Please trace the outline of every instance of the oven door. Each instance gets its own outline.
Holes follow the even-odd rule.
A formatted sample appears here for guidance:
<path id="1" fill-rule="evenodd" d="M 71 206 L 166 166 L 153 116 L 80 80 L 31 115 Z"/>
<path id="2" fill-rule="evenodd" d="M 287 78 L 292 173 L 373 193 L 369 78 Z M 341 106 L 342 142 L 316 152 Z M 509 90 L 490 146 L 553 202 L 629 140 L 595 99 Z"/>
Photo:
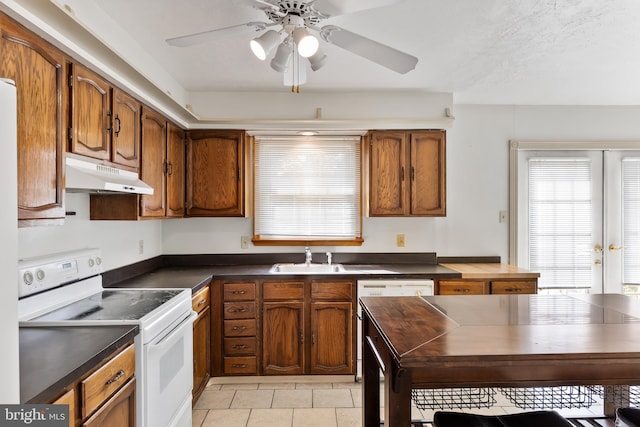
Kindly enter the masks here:
<path id="1" fill-rule="evenodd" d="M 187 397 L 190 403 L 193 383 L 193 341 L 192 324 L 197 315 L 193 311 L 190 316 L 183 320 L 176 326 L 172 326 L 150 342 L 144 345 L 145 371 L 144 377 L 146 391 L 143 404 L 147 427 L 165 427 L 184 424 L 183 403 Z M 191 426 L 191 417 L 189 417 L 187 426 Z M 191 408 L 189 404 L 188 415 L 191 414 Z"/>

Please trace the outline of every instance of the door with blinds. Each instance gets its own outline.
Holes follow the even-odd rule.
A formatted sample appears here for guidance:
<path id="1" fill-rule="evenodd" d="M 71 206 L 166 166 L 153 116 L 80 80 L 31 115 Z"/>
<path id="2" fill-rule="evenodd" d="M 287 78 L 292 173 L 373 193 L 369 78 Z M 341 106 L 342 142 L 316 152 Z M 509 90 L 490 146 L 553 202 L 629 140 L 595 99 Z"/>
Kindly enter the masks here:
<path id="1" fill-rule="evenodd" d="M 540 293 L 597 293 L 608 292 L 637 294 L 640 283 L 640 152 L 627 150 L 586 150 L 548 151 L 522 150 L 518 153 L 517 184 L 517 263 L 541 274 L 539 285 Z"/>

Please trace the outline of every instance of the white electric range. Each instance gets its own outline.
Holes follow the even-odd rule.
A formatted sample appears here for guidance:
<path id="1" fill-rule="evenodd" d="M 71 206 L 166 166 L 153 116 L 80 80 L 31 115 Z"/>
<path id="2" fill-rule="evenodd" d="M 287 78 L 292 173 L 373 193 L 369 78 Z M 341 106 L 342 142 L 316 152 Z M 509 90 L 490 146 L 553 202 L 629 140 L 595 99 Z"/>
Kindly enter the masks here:
<path id="1" fill-rule="evenodd" d="M 138 427 L 191 427 L 191 398 L 193 375 L 192 323 L 196 316 L 191 307 L 191 291 L 186 289 L 107 289 L 102 287 L 102 261 L 100 249 L 85 249 L 78 251 L 67 252 L 19 261 L 18 277 L 19 285 L 19 318 L 21 327 L 38 326 L 91 326 L 133 324 L 138 325 L 140 331 L 134 341 L 136 356 L 136 410 Z"/>

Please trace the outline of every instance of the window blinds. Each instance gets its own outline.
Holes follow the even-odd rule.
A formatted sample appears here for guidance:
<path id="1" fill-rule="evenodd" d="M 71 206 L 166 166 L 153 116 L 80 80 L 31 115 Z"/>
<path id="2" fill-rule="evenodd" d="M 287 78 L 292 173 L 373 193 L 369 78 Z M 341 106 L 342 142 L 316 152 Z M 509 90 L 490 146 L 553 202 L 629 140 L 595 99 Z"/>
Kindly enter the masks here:
<path id="1" fill-rule="evenodd" d="M 530 270 L 541 272 L 538 288 L 590 288 L 592 283 L 592 275 L 591 271 L 593 238 L 592 225 L 592 201 L 591 168 L 589 159 L 553 158 L 531 158 L 529 162 L 529 242 Z"/>
<path id="2" fill-rule="evenodd" d="M 360 138 L 345 137 L 328 139 L 255 139 L 255 235 L 262 240 L 352 240 L 361 237 L 361 225 Z"/>
<path id="3" fill-rule="evenodd" d="M 640 159 L 636 158 L 622 160 L 622 205 L 623 215 L 623 280 L 625 284 L 629 284 L 640 285 Z"/>

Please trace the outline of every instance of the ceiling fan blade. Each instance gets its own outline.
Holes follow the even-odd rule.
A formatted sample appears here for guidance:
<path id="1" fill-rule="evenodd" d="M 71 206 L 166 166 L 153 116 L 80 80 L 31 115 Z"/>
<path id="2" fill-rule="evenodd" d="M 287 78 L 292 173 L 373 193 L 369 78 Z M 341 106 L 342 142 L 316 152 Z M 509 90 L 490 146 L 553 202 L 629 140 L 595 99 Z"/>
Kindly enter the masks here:
<path id="1" fill-rule="evenodd" d="M 193 34 L 166 39 L 166 41 L 169 45 L 179 47 L 185 47 L 208 42 L 220 40 L 234 35 L 252 31 L 259 31 L 264 29 L 271 24 L 261 22 L 250 22 L 246 23 Z"/>
<path id="2" fill-rule="evenodd" d="M 354 13 L 359 11 L 381 7 L 388 6 L 402 2 L 403 0 L 315 0 L 312 7 L 326 17 L 331 17 L 350 13 Z"/>
<path id="3" fill-rule="evenodd" d="M 359 35 L 334 25 L 329 25 L 321 28 L 320 33 L 321 37 L 327 42 L 335 45 L 401 74 L 404 74 L 414 69 L 419 59 L 396 49 Z"/>

